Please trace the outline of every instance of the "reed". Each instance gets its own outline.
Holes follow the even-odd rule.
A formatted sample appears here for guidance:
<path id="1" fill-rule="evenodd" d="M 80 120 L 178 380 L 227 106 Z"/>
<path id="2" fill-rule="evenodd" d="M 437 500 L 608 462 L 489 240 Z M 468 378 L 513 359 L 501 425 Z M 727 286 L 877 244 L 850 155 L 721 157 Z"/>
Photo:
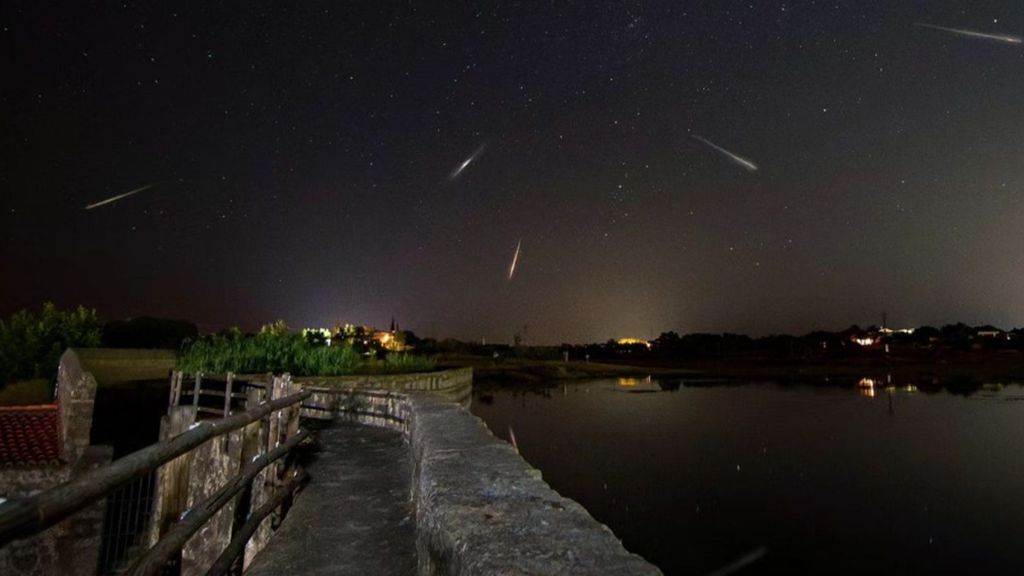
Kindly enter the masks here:
<path id="1" fill-rule="evenodd" d="M 393 352 L 382 359 L 364 357 L 348 346 L 326 346 L 302 335 L 289 332 L 275 325 L 255 335 L 244 336 L 236 331 L 202 338 L 185 346 L 179 358 L 179 368 L 186 372 L 223 373 L 289 373 L 295 376 L 331 376 L 364 373 L 380 373 L 384 374 L 429 371 L 436 369 L 435 358 Z"/>

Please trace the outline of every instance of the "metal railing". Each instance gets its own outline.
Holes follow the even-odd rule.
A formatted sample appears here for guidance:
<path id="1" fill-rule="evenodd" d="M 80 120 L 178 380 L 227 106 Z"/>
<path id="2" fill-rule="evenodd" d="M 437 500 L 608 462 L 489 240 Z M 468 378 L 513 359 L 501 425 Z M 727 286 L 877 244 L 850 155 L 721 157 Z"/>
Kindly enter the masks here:
<path id="1" fill-rule="evenodd" d="M 99 576 L 105 576 L 121 573 L 136 554 L 139 546 L 146 534 L 155 494 L 157 474 L 154 470 L 116 489 L 108 495 L 101 542 Z"/>
<path id="2" fill-rule="evenodd" d="M 151 474 L 163 465 L 197 448 L 210 440 L 240 429 L 282 410 L 295 407 L 296 428 L 298 406 L 311 395 L 312 391 L 302 391 L 278 398 L 266 400 L 247 410 L 218 419 L 196 422 L 180 434 L 137 451 L 100 468 L 86 472 L 61 485 L 31 496 L 12 499 L 0 504 L 0 548 L 12 541 L 33 536 L 68 518 L 92 504 L 116 494 L 119 489 L 137 479 Z M 273 449 L 263 451 L 246 464 L 220 488 L 193 506 L 161 536 L 154 546 L 144 551 L 129 565 L 128 573 L 136 575 L 151 575 L 160 573 L 164 566 L 207 521 L 244 491 L 248 492 L 260 471 L 283 457 L 308 437 L 307 431 L 295 429 L 295 433 L 281 441 L 282 431 L 272 427 L 278 436 L 271 443 Z M 292 469 L 265 504 L 248 514 L 245 524 L 234 528 L 231 542 L 218 559 L 209 573 L 221 574 L 229 570 L 264 517 L 277 507 L 299 484 L 305 474 Z M 246 533 L 244 541 L 236 542 Z M 177 383 L 182 381 L 178 372 Z"/>

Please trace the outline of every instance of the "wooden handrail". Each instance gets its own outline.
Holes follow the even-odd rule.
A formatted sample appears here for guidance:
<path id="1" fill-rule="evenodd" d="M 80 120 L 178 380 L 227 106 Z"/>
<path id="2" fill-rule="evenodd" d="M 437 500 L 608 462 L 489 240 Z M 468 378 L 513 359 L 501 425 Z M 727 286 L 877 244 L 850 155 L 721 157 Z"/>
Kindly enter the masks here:
<path id="1" fill-rule="evenodd" d="M 281 458 L 309 435 L 304 429 L 299 432 L 272 450 L 255 458 L 241 471 L 214 493 L 188 511 L 180 522 L 176 523 L 171 530 L 160 539 L 158 543 L 137 559 L 127 573 L 133 576 L 148 576 L 160 573 L 166 563 L 174 553 L 181 549 L 192 535 L 198 530 L 238 493 L 251 483 L 258 473 L 271 463 Z"/>
<path id="2" fill-rule="evenodd" d="M 187 452 L 211 439 L 240 428 L 271 413 L 298 403 L 313 394 L 305 390 L 300 392 L 261 404 L 250 410 L 221 419 L 199 422 L 187 431 L 167 441 L 155 444 L 123 457 L 104 467 L 93 470 L 51 489 L 29 497 L 14 499 L 0 505 L 0 548 L 15 539 L 27 537 L 46 529 L 106 496 L 118 487 Z"/>
<path id="3" fill-rule="evenodd" d="M 229 571 L 236 558 L 243 553 L 249 540 L 261 524 L 264 518 L 280 505 L 283 501 L 307 476 L 306 471 L 300 471 L 297 475 L 288 480 L 274 495 L 270 500 L 251 513 L 245 523 L 238 531 L 232 540 L 207 572 L 206 576 L 221 576 Z"/>

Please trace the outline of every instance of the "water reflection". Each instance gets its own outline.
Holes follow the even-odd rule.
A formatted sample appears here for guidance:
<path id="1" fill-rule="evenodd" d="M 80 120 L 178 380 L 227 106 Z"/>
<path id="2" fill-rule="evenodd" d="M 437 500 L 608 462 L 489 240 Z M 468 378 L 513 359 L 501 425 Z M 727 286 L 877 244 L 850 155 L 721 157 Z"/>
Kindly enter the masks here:
<path id="1" fill-rule="evenodd" d="M 661 392 L 677 392 L 684 389 L 706 388 L 742 387 L 754 384 L 767 384 L 785 387 L 794 386 L 812 386 L 816 388 L 832 388 L 850 390 L 863 398 L 880 398 L 880 393 L 905 395 L 920 393 L 933 394 L 942 392 L 967 397 L 979 392 L 989 393 L 1002 391 L 1006 385 L 1021 386 L 1019 382 L 997 383 L 987 383 L 963 376 L 946 379 L 931 378 L 921 380 L 901 381 L 890 374 L 883 376 L 865 376 L 860 378 L 822 377 L 818 379 L 784 381 L 780 382 L 701 377 L 685 378 L 658 378 L 650 375 L 642 377 L 621 377 L 607 381 L 581 383 L 577 382 L 552 384 L 522 384 L 506 387 L 500 384 L 484 381 L 476 383 L 476 402 L 490 406 L 495 400 L 493 389 L 501 389 L 505 394 L 513 397 L 528 396 L 552 398 L 555 393 L 563 397 L 578 393 L 589 394 L 595 384 L 607 388 L 609 381 L 613 390 L 634 394 L 643 394 Z"/>
<path id="2" fill-rule="evenodd" d="M 501 438 L 513 427 L 522 454 L 556 490 L 578 501 L 622 538 L 627 548 L 655 562 L 667 574 L 707 574 L 762 546 L 769 550 L 758 563 L 744 568 L 744 574 L 789 573 L 1018 573 L 1024 554 L 1014 535 L 1024 512 L 1024 470 L 1015 456 L 1024 450 L 1024 404 L 1007 400 L 1024 399 L 1020 384 L 975 384 L 978 398 L 965 402 L 963 381 L 951 387 L 931 379 L 910 382 L 885 375 L 830 379 L 828 386 L 785 382 L 716 381 L 695 378 L 607 380 L 529 388 L 477 388 L 473 410 Z"/>
<path id="3" fill-rule="evenodd" d="M 860 394 L 865 397 L 874 398 L 879 387 L 883 388 L 887 395 L 898 394 L 914 394 L 918 392 L 918 387 L 913 384 L 904 384 L 900 385 L 893 383 L 892 377 L 888 376 L 884 385 L 880 383 L 880 380 L 865 377 L 860 379 L 857 383 L 856 387 Z"/>
<path id="4" fill-rule="evenodd" d="M 649 386 L 652 382 L 652 376 L 649 375 L 643 378 L 627 377 L 621 377 L 617 379 L 618 386 L 629 388 L 641 386 Z"/>
<path id="5" fill-rule="evenodd" d="M 662 380 L 658 380 L 658 385 L 661 390 L 671 392 L 678 391 L 682 385 L 682 381 L 677 379 L 664 379 Z"/>

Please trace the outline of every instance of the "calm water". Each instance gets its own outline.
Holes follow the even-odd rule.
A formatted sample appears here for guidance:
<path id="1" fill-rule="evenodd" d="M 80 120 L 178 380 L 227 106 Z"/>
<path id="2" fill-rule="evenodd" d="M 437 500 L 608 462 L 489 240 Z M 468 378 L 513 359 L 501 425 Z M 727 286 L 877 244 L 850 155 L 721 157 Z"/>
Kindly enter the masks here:
<path id="1" fill-rule="evenodd" d="M 604 380 L 534 391 L 477 390 L 472 408 L 498 436 L 506 439 L 512 426 L 522 455 L 563 495 L 575 499 L 622 538 L 626 547 L 660 566 L 668 574 L 706 574 L 764 546 L 766 554 L 740 574 L 795 573 L 805 574 L 1024 573 L 1024 388 L 989 386 L 967 397 L 938 392 L 928 394 L 900 388 L 890 394 L 880 387 L 869 389 L 758 384 L 686 387 L 664 392 L 656 381 Z"/>

